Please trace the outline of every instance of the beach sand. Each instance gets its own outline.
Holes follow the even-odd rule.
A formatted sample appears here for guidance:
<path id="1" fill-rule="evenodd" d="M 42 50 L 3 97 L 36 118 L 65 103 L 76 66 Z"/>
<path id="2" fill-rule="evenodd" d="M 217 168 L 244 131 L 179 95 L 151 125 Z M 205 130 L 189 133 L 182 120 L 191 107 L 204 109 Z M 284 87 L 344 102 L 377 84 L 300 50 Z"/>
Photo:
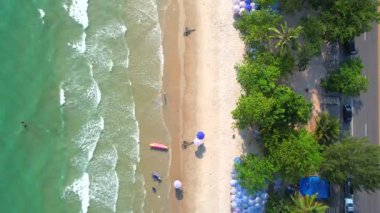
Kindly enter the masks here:
<path id="1" fill-rule="evenodd" d="M 219 0 L 207 0 L 202 2 L 190 1 L 171 1 L 166 11 L 163 27 L 164 31 L 164 52 L 165 58 L 164 73 L 163 100 L 166 96 L 166 104 L 164 108 L 165 119 L 171 134 L 171 159 L 170 182 L 180 178 L 184 185 L 184 191 L 183 196 L 178 196 L 172 188 L 170 192 L 171 200 L 170 212 L 230 212 L 230 175 L 234 158 L 242 153 L 242 140 L 237 130 L 232 129 L 233 120 L 231 113 L 241 92 L 240 86 L 236 80 L 236 72 L 233 66 L 242 60 L 244 51 L 244 46 L 237 31 L 233 27 L 232 3 Z M 198 129 L 204 131 L 206 135 L 204 149 L 198 150 L 194 145 L 184 150 L 181 147 L 181 141 L 185 140 L 189 141 L 193 140 Z M 187 37 L 183 37 L 183 30 L 186 26 L 197 29 Z"/>

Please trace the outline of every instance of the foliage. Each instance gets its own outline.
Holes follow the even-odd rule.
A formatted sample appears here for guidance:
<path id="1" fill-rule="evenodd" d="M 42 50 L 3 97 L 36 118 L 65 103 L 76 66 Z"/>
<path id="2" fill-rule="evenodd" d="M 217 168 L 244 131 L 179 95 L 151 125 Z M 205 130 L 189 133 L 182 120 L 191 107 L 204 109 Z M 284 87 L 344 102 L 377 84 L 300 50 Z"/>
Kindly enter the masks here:
<path id="1" fill-rule="evenodd" d="M 311 16 L 307 16 L 307 17 L 302 18 L 300 24 L 302 26 L 303 30 L 301 34 L 301 37 L 304 43 L 303 48 L 305 49 L 304 52 L 305 54 L 306 52 L 308 57 L 312 57 L 317 56 L 321 54 L 322 47 L 324 42 L 323 38 L 323 34 L 325 31 L 325 27 L 320 20 L 316 18 Z"/>
<path id="2" fill-rule="evenodd" d="M 380 147 L 376 144 L 369 144 L 366 138 L 356 139 L 358 138 L 347 138 L 341 143 L 337 143 L 333 145 L 326 147 L 323 154 L 325 161 L 322 165 L 321 174 L 332 183 L 337 184 L 344 184 L 346 178 L 351 177 L 354 190 L 358 190 L 373 191 L 380 188 Z"/>
<path id="3" fill-rule="evenodd" d="M 244 96 L 240 97 L 237 103 L 237 107 L 232 111 L 232 115 L 235 120 L 235 124 L 239 129 L 243 129 L 250 126 L 254 124 L 261 125 L 265 126 L 267 121 L 264 118 L 269 114 L 272 109 L 273 103 L 273 99 L 267 98 L 260 92 L 256 92 L 248 96 Z"/>
<path id="4" fill-rule="evenodd" d="M 270 38 L 276 40 L 275 47 L 279 49 L 280 54 L 282 54 L 286 52 L 291 49 L 296 50 L 294 49 L 298 49 L 299 45 L 297 41 L 297 39 L 301 33 L 303 29 L 302 26 L 297 26 L 296 28 L 290 27 L 288 27 L 288 25 L 286 21 L 284 23 L 280 25 L 279 29 L 272 27 L 269 29 L 274 33 L 270 35 Z"/>
<path id="5" fill-rule="evenodd" d="M 246 96 L 242 96 L 237 103 L 237 107 L 232 112 L 232 117 L 236 120 L 235 124 L 239 129 L 243 129 L 254 124 L 259 126 L 260 130 L 269 131 L 275 128 L 290 129 L 294 128 L 298 124 L 305 124 L 309 119 L 311 111 L 311 103 L 306 101 L 302 96 L 296 93 L 289 87 L 281 85 L 282 86 L 277 86 L 271 95 L 267 97 L 262 93 L 257 91 Z"/>
<path id="6" fill-rule="evenodd" d="M 297 65 L 298 71 L 305 71 L 307 69 L 309 62 L 311 58 L 310 54 L 311 55 L 305 47 L 306 46 L 302 47 L 300 51 L 299 51 L 297 55 L 298 59 L 298 61 Z"/>
<path id="7" fill-rule="evenodd" d="M 264 8 L 269 6 L 277 2 L 277 0 L 255 0 L 255 3 L 259 4 L 260 6 Z"/>
<path id="8" fill-rule="evenodd" d="M 312 57 L 320 55 L 324 41 L 323 36 L 325 29 L 324 25 L 316 18 L 309 16 L 302 18 L 300 23 L 303 28 L 302 32 L 300 37 L 302 38 L 303 44 L 302 48 L 300 50 L 297 55 L 298 57 L 298 61 L 297 66 L 299 71 L 303 71 L 306 70 L 309 62 Z"/>
<path id="9" fill-rule="evenodd" d="M 368 79 L 361 75 L 361 71 L 363 68 L 363 64 L 359 58 L 355 58 L 346 61 L 342 63 L 337 71 L 331 73 L 326 79 L 322 81 L 321 86 L 328 91 L 335 92 L 339 92 L 347 96 L 359 96 L 361 91 L 366 91 L 368 86 Z"/>
<path id="10" fill-rule="evenodd" d="M 294 128 L 298 124 L 304 124 L 308 122 L 310 116 L 311 110 L 311 102 L 306 101 L 304 97 L 298 94 L 290 88 L 283 85 L 279 85 L 275 90 L 273 96 L 275 100 L 275 105 L 270 115 L 269 116 L 273 119 L 272 126 L 276 125 L 278 128 L 282 128 L 289 127 Z"/>
<path id="11" fill-rule="evenodd" d="M 282 178 L 290 183 L 297 183 L 301 177 L 314 174 L 319 171 L 320 165 L 323 161 L 320 151 L 320 147 L 316 141 L 313 136 L 304 129 L 301 129 L 298 134 L 294 136 L 287 140 L 285 140 L 274 149 L 270 150 L 270 157 L 273 163 L 279 172 Z"/>
<path id="12" fill-rule="evenodd" d="M 280 0 L 280 8 L 281 12 L 288 14 L 292 14 L 303 9 L 303 6 L 304 0 Z"/>
<path id="13" fill-rule="evenodd" d="M 281 71 L 281 73 L 291 73 L 293 70 L 295 66 L 295 59 L 290 52 L 291 51 L 288 51 L 283 54 L 278 54 L 279 64 L 280 65 L 278 65 Z"/>
<path id="14" fill-rule="evenodd" d="M 253 46 L 259 46 L 269 41 L 269 36 L 270 32 L 269 28 L 274 27 L 278 25 L 282 18 L 281 16 L 277 14 L 272 12 L 268 9 L 263 9 L 247 14 L 248 13 L 243 14 L 235 23 L 235 27 L 239 30 L 242 37 L 246 44 Z"/>
<path id="15" fill-rule="evenodd" d="M 330 145 L 335 143 L 338 142 L 340 133 L 340 126 L 339 121 L 338 119 L 331 116 L 326 112 L 323 112 L 317 120 L 317 125 L 315 133 L 315 137 L 319 144 L 324 145 Z"/>
<path id="16" fill-rule="evenodd" d="M 271 52 L 266 51 L 255 54 L 255 60 L 248 59 L 250 58 L 245 59 L 243 63 L 237 66 L 237 79 L 240 84 L 247 94 L 249 94 L 253 91 L 260 91 L 266 95 L 272 92 L 276 86 L 276 83 L 280 76 L 281 70 L 277 66 L 278 63 L 275 56 Z"/>
<path id="17" fill-rule="evenodd" d="M 278 212 L 285 213 L 290 213 L 292 209 L 293 205 L 292 201 L 289 196 L 287 197 L 278 193 L 274 193 L 270 195 L 267 203 L 266 204 L 265 209 L 267 213 L 280 213 Z"/>
<path id="18" fill-rule="evenodd" d="M 292 212 L 297 213 L 324 213 L 328 207 L 327 205 L 320 203 L 316 201 L 317 194 L 310 196 L 309 195 L 303 196 L 302 195 L 298 193 L 296 196 L 292 197 L 293 203 L 294 203 L 294 207 Z"/>
<path id="19" fill-rule="evenodd" d="M 273 180 L 273 175 L 275 171 L 274 167 L 269 160 L 250 154 L 246 156 L 241 156 L 242 162 L 236 165 L 235 166 L 237 172 L 237 176 L 240 182 L 241 186 L 245 188 L 252 193 L 256 191 L 265 189 L 268 187 L 268 183 Z"/>
<path id="20" fill-rule="evenodd" d="M 320 17 L 326 28 L 325 37 L 326 35 L 327 40 L 334 42 L 336 41 L 343 42 L 347 41 L 359 35 L 372 29 L 373 22 L 379 20 L 379 15 L 377 11 L 377 7 L 378 3 L 377 0 L 349 0 L 351 1 L 343 0 L 324 0 L 320 2 Z"/>

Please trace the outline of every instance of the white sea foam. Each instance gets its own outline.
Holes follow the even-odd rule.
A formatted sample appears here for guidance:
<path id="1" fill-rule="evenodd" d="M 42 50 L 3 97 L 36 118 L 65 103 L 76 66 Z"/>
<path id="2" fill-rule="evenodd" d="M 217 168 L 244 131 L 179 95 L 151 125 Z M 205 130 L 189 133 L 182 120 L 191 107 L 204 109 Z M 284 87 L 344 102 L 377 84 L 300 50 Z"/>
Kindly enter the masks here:
<path id="1" fill-rule="evenodd" d="M 101 100 L 101 92 L 97 83 L 93 78 L 93 82 L 91 86 L 87 90 L 86 95 L 89 99 L 93 100 L 96 106 L 96 108 L 99 104 Z"/>
<path id="2" fill-rule="evenodd" d="M 64 105 L 66 101 L 65 100 L 65 92 L 63 88 L 62 87 L 62 83 L 60 86 L 60 91 L 59 95 L 60 99 L 60 106 L 63 106 Z"/>
<path id="3" fill-rule="evenodd" d="M 128 66 L 128 52 L 126 52 L 127 47 L 125 45 L 124 40 L 124 36 L 127 30 L 126 26 L 118 22 L 117 22 L 99 27 L 93 35 L 89 36 L 87 43 L 87 51 L 86 51 L 89 61 L 93 64 L 101 71 L 108 71 L 108 72 L 113 70 L 114 65 Z M 120 39 L 120 44 L 124 47 L 111 47 L 109 44 L 110 40 L 114 40 L 115 39 Z"/>
<path id="4" fill-rule="evenodd" d="M 85 53 L 86 49 L 86 34 L 87 33 L 83 32 L 80 39 L 76 41 L 70 42 L 68 42 L 68 45 L 79 52 L 80 53 L 82 54 Z"/>
<path id="5" fill-rule="evenodd" d="M 81 148 L 82 152 L 85 156 L 79 156 L 75 159 L 75 163 L 80 167 L 83 169 L 86 169 L 88 164 L 92 158 L 96 147 L 100 137 L 101 133 L 104 128 L 104 121 L 103 117 L 99 117 L 101 118 L 90 120 L 89 122 L 82 126 L 80 132 L 75 141 L 77 145 Z"/>
<path id="6" fill-rule="evenodd" d="M 88 0 L 71 0 L 69 4 L 64 4 L 63 6 L 65 9 L 74 20 L 78 23 L 82 25 L 85 30 L 88 26 L 89 22 L 87 13 L 88 5 Z"/>
<path id="7" fill-rule="evenodd" d="M 42 24 L 44 24 L 44 19 L 43 19 L 45 16 L 45 12 L 41 9 L 37 9 L 39 13 L 40 17 L 41 21 L 42 19 Z"/>
<path id="8" fill-rule="evenodd" d="M 92 175 L 92 181 L 90 189 L 90 197 L 94 202 L 112 210 L 114 213 L 116 210 L 116 205 L 118 196 L 119 188 L 119 181 L 118 176 L 115 170 L 116 165 L 118 160 L 118 156 L 116 148 L 112 145 L 112 149 L 109 149 L 98 152 L 91 163 L 90 171 Z"/>
<path id="9" fill-rule="evenodd" d="M 72 184 L 65 188 L 64 195 L 65 198 L 69 198 L 73 195 L 77 196 L 81 203 L 81 212 L 83 213 L 87 213 L 89 205 L 90 199 L 90 182 L 88 173 L 84 173 L 80 178 L 75 180 Z"/>

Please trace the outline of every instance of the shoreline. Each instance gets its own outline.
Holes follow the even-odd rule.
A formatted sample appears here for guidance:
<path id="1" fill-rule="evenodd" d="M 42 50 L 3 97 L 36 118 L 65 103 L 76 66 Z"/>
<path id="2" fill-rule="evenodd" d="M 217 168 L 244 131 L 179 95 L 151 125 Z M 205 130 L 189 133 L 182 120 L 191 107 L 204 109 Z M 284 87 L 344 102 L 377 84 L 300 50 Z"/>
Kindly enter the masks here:
<path id="1" fill-rule="evenodd" d="M 169 172 L 170 196 L 170 212 L 206 212 L 211 209 L 220 212 L 230 212 L 230 188 L 229 183 L 234 157 L 241 155 L 243 141 L 238 131 L 232 128 L 233 121 L 231 113 L 241 92 L 240 86 L 236 80 L 236 73 L 234 66 L 242 60 L 244 51 L 244 45 L 233 25 L 232 5 L 221 1 L 193 2 L 178 0 L 172 0 L 168 3 L 163 20 L 163 39 L 164 59 L 163 94 L 166 98 L 166 104 L 163 96 L 163 110 L 165 121 L 171 136 L 171 160 Z M 180 142 L 184 140 L 193 140 L 198 129 L 206 132 L 205 145 L 205 150 L 196 150 L 196 147 L 192 146 L 183 151 Z M 174 179 L 181 179 L 184 185 L 184 192 L 183 197 L 177 197 L 171 185 Z M 182 32 L 185 26 L 197 29 L 187 37 L 183 37 Z"/>
<path id="2" fill-rule="evenodd" d="M 183 80 L 183 68 L 184 40 L 181 37 L 180 25 L 184 20 L 182 0 L 168 0 L 165 10 L 160 15 L 160 22 L 163 34 L 163 42 L 164 64 L 162 92 L 163 110 L 164 120 L 169 131 L 171 143 L 170 144 L 169 183 L 169 193 L 168 198 L 169 202 L 168 206 L 169 212 L 181 212 L 182 202 L 178 202 L 172 188 L 172 182 L 176 179 L 182 179 L 182 155 L 181 146 L 179 143 L 182 132 L 182 106 Z M 183 43 L 181 46 L 180 42 Z"/>

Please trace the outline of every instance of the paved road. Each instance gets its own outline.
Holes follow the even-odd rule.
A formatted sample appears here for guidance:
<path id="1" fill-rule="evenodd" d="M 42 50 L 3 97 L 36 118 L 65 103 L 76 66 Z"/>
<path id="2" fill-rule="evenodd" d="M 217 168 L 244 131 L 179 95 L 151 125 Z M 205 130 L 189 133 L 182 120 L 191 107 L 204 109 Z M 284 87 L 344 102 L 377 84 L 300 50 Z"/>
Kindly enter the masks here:
<path id="1" fill-rule="evenodd" d="M 370 143 L 379 144 L 379 93 L 378 80 L 379 76 L 378 74 L 379 70 L 378 37 L 378 25 L 376 24 L 371 32 L 366 33 L 355 39 L 360 58 L 362 59 L 364 66 L 363 74 L 369 79 L 369 87 L 367 93 L 362 93 L 360 97 L 352 100 L 354 108 L 354 115 L 350 133 L 355 137 L 362 137 L 367 136 L 370 142 Z M 377 192 L 372 194 L 364 193 L 356 193 L 355 200 L 357 207 L 359 213 L 380 213 L 380 191 Z"/>

